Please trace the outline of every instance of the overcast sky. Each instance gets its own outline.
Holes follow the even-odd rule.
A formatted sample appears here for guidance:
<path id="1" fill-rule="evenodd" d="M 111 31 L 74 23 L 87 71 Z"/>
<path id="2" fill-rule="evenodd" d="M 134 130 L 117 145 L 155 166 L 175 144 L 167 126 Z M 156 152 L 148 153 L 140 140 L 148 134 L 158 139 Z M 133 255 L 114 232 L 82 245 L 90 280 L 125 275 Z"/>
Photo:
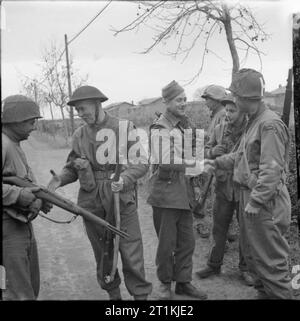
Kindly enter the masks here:
<path id="1" fill-rule="evenodd" d="M 123 26 L 137 16 L 137 5 L 133 3 L 114 1 L 70 46 L 70 52 L 74 58 L 76 67 L 85 74 L 89 74 L 89 84 L 97 87 L 110 98 L 104 106 L 114 102 L 127 101 L 136 103 L 145 98 L 160 96 L 162 87 L 174 79 L 181 83 L 185 82 L 193 76 L 199 67 L 200 44 L 185 62 L 181 64 L 181 59 L 176 60 L 166 55 L 162 46 L 155 49 L 150 54 L 144 55 L 137 53 L 151 44 L 153 34 L 151 30 L 142 29 L 138 32 L 121 33 L 116 38 L 110 29 Z M 71 1 L 67 2 L 57 1 L 2 1 L 1 20 L 1 58 L 2 98 L 20 91 L 20 74 L 34 77 L 38 75 L 38 64 L 40 60 L 42 48 L 54 40 L 63 48 L 64 42 L 64 33 L 70 39 L 76 34 L 106 5 L 106 1 Z M 300 10 L 300 1 L 281 1 L 248 1 L 248 5 L 252 8 L 259 22 L 265 23 L 265 31 L 273 36 L 259 47 L 267 54 L 263 58 L 263 72 L 266 82 L 266 90 L 270 91 L 277 88 L 279 84 L 285 85 L 288 71 L 292 64 L 292 13 Z M 192 100 L 195 89 L 214 83 L 228 87 L 231 77 L 231 59 L 224 35 L 212 41 L 212 47 L 224 60 L 220 60 L 212 55 L 208 56 L 203 72 L 194 83 L 185 87 L 188 99 Z M 249 56 L 248 61 L 241 67 L 261 68 L 257 56 Z"/>

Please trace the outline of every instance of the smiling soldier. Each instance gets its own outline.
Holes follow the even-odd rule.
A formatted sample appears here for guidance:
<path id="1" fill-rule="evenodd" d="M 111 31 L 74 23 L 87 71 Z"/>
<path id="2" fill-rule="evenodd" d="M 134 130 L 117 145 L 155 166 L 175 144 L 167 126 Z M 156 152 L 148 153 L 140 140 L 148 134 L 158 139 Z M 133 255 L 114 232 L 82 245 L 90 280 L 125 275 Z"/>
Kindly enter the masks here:
<path id="1" fill-rule="evenodd" d="M 128 292 L 137 300 L 145 300 L 151 292 L 152 286 L 145 278 L 142 237 L 137 211 L 134 189 L 136 181 L 148 171 L 148 164 L 130 164 L 122 167 L 119 181 L 115 182 L 111 180 L 116 168 L 116 162 L 107 162 L 103 164 L 97 156 L 97 152 L 105 142 L 99 140 L 98 134 L 102 129 L 118 139 L 120 127 L 119 119 L 111 116 L 102 109 L 102 103 L 108 99 L 105 95 L 96 88 L 91 86 L 82 86 L 75 90 L 68 104 L 75 107 L 80 118 L 84 120 L 86 124 L 78 128 L 73 135 L 72 150 L 68 157 L 67 163 L 60 175 L 55 175 L 49 183 L 49 189 L 54 190 L 59 187 L 72 183 L 79 179 L 80 187 L 78 198 L 78 205 L 104 219 L 109 220 L 112 209 L 113 199 L 113 192 L 119 192 L 120 198 L 120 221 L 121 229 L 125 230 L 130 235 L 130 239 L 120 239 L 119 248 L 123 265 L 123 275 Z M 101 287 L 107 291 L 111 300 L 121 300 L 120 286 L 121 280 L 117 269 L 114 279 L 110 278 L 113 262 L 113 239 L 108 237 L 103 228 L 84 219 L 84 224 L 93 249 L 97 265 L 97 278 Z M 108 149 L 114 149 L 118 145 L 118 141 L 113 145 Z M 128 132 L 134 127 L 132 123 L 129 123 Z M 126 153 L 130 149 L 131 143 L 126 146 Z M 119 153 L 115 156 L 119 158 Z"/>
<path id="2" fill-rule="evenodd" d="M 162 89 L 162 95 L 166 108 L 166 112 L 159 117 L 150 127 L 151 133 L 151 157 L 157 161 L 153 166 L 150 181 L 150 193 L 148 199 L 148 203 L 153 207 L 153 215 L 154 225 L 158 238 L 158 246 L 156 255 L 157 275 L 160 281 L 159 296 L 160 299 L 170 299 L 171 295 L 171 283 L 174 279 L 176 282 L 175 294 L 182 294 L 201 299 L 206 299 L 207 297 L 205 293 L 197 289 L 190 283 L 192 279 L 192 260 L 195 244 L 193 232 L 193 219 L 191 210 L 192 194 L 192 190 L 191 179 L 186 176 L 186 164 L 174 160 L 183 156 L 177 150 L 176 139 L 170 150 L 163 148 L 163 138 L 170 145 L 170 138 L 171 132 L 177 132 L 181 141 L 183 134 L 183 128 L 189 128 L 187 118 L 185 115 L 186 105 L 186 96 L 184 90 L 176 81 L 173 81 Z M 160 151 L 160 147 L 163 149 L 160 155 L 155 155 L 156 151 Z M 160 145 L 159 136 L 161 134 L 161 146 Z M 165 161 L 170 157 L 169 161 Z"/>

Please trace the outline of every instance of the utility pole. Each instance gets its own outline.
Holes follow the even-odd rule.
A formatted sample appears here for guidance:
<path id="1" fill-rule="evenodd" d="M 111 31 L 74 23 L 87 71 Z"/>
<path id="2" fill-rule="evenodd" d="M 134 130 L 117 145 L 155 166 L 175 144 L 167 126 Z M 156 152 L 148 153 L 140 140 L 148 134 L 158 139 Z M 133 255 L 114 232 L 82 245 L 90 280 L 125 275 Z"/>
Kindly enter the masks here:
<path id="1" fill-rule="evenodd" d="M 71 84 L 70 69 L 69 62 L 68 45 L 67 36 L 66 34 L 64 35 L 65 39 L 65 43 L 66 61 L 67 70 L 68 88 L 69 98 L 71 98 L 72 92 Z M 71 132 L 73 135 L 74 129 L 74 117 L 73 106 L 70 106 L 70 112 L 71 128 Z"/>

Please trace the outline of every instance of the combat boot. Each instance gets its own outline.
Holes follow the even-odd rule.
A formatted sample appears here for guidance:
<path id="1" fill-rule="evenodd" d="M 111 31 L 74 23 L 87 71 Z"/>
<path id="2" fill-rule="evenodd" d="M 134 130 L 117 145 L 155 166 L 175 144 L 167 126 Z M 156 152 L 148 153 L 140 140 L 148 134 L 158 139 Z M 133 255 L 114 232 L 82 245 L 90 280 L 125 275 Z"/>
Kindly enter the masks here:
<path id="1" fill-rule="evenodd" d="M 209 266 L 207 266 L 207 267 L 197 272 L 196 273 L 197 276 L 202 279 L 205 278 L 215 275 L 219 275 L 221 272 L 221 268 L 213 268 Z"/>
<path id="2" fill-rule="evenodd" d="M 165 283 L 161 282 L 159 287 L 158 292 L 159 300 L 169 300 L 171 297 L 171 283 Z"/>
<path id="3" fill-rule="evenodd" d="M 115 301 L 122 300 L 120 289 L 119 287 L 112 289 L 108 291 L 107 291 L 109 296 L 109 300 Z"/>
<path id="4" fill-rule="evenodd" d="M 187 283 L 176 283 L 175 292 L 177 294 L 182 295 L 186 295 L 192 297 L 197 298 L 201 300 L 206 300 L 207 298 L 207 294 L 202 291 L 199 290 L 190 283 L 189 282 Z"/>

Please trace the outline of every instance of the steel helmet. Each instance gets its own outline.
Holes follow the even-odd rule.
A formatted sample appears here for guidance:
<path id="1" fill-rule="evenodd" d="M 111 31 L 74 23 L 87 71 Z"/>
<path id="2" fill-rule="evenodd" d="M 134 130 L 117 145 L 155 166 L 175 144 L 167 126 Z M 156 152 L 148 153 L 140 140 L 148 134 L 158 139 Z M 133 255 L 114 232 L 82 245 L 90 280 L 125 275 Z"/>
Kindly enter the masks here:
<path id="1" fill-rule="evenodd" d="M 210 98 L 217 101 L 221 101 L 226 95 L 226 91 L 224 87 L 216 85 L 209 85 L 204 91 L 201 97 L 204 98 Z"/>
<path id="2" fill-rule="evenodd" d="M 253 69 L 249 69 L 243 68 L 233 75 L 233 79 L 229 89 L 232 93 L 240 97 L 251 99 L 259 99 L 263 98 L 265 91 L 265 82 L 262 74 Z"/>
<path id="3" fill-rule="evenodd" d="M 235 105 L 235 101 L 233 95 L 231 94 L 227 94 L 221 101 L 221 102 L 224 106 L 228 103 L 231 103 Z"/>
<path id="4" fill-rule="evenodd" d="M 109 99 L 101 92 L 101 91 L 94 87 L 90 86 L 82 86 L 78 88 L 77 88 L 72 95 L 72 96 L 67 104 L 70 106 L 74 106 L 76 102 L 83 100 L 92 99 L 96 99 L 100 101 L 101 103 Z"/>
<path id="5" fill-rule="evenodd" d="M 15 123 L 20 122 L 31 119 L 38 118 L 42 118 L 40 114 L 39 106 L 31 99 L 25 96 L 21 95 L 13 95 L 9 96 L 3 100 L 2 123 Z"/>

